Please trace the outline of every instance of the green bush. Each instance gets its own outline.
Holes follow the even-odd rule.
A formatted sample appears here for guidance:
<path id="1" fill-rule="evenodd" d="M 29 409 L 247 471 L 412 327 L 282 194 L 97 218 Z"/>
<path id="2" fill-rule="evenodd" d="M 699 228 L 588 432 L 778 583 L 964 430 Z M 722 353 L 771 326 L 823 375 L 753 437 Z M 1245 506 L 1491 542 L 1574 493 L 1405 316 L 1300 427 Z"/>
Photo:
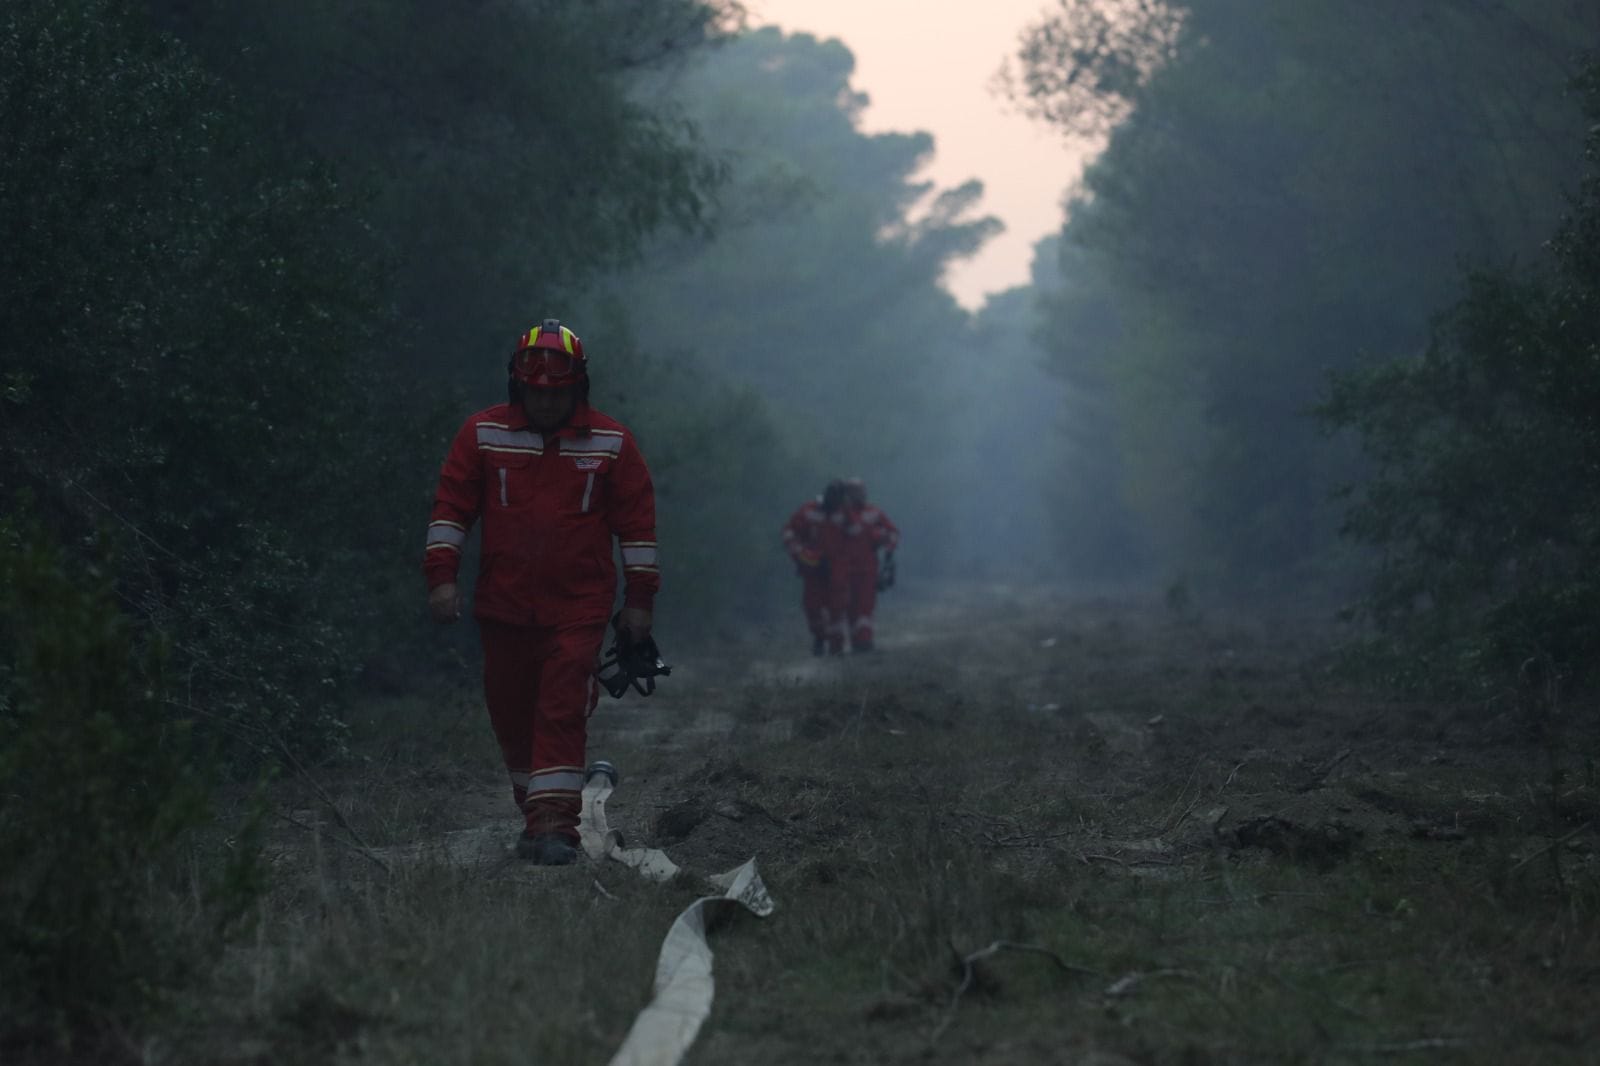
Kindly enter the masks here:
<path id="1" fill-rule="evenodd" d="M 0 1050 L 81 1043 L 113 1022 L 125 1024 L 195 972 L 251 900 L 255 881 L 254 823 L 227 848 L 228 860 L 202 864 L 218 872 L 195 902 L 184 861 L 202 844 L 197 831 L 210 824 L 208 759 L 167 705 L 162 648 L 147 646 L 115 605 L 113 587 L 103 571 L 82 577 L 69 573 L 67 558 L 38 531 L 22 532 L 10 524 L 0 526 L 0 851 L 6 867 L 0 882 Z"/>
<path id="2" fill-rule="evenodd" d="M 0 284 L 0 508 L 16 508 L 22 498 L 69 549 L 91 542 L 102 525 L 116 530 L 123 605 L 169 640 L 189 698 L 218 713 L 247 761 L 286 742 L 312 751 L 338 743 L 337 694 L 372 647 L 395 643 L 416 597 L 403 598 L 391 577 L 398 566 L 413 572 L 425 503 L 408 476 L 438 462 L 423 450 L 429 402 L 398 383 L 378 352 L 388 331 L 373 243 L 349 194 L 322 168 L 260 136 L 260 122 L 177 42 L 153 31 L 139 5 L 113 0 L 19 0 L 0 8 Z"/>
<path id="3" fill-rule="evenodd" d="M 1540 687 L 1557 678 L 1583 684 L 1600 664 L 1600 125 L 1594 125 L 1587 142 L 1588 173 L 1569 216 L 1549 245 L 1552 261 L 1541 273 L 1481 273 L 1470 277 L 1464 298 L 1438 320 L 1431 344 L 1423 355 L 1336 377 L 1321 413 L 1327 423 L 1359 434 L 1374 470 L 1353 494 L 1345 534 L 1381 550 L 1381 564 L 1364 609 L 1407 678 L 1451 681 L 1492 689 L 1535 678 Z M 1600 121 L 1600 65 L 1590 64 L 1581 78 L 1592 117 Z"/>

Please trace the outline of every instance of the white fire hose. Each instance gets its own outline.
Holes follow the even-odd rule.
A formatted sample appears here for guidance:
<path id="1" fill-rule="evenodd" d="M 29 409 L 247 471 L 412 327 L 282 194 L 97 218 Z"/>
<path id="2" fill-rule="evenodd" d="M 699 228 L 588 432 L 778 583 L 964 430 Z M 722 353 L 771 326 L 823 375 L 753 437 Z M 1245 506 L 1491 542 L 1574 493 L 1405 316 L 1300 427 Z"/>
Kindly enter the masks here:
<path id="1" fill-rule="evenodd" d="M 676 1066 L 693 1042 L 713 1003 L 712 953 L 706 935 L 712 918 L 720 912 L 740 906 L 761 918 L 770 915 L 775 908 L 752 858 L 737 868 L 708 878 L 722 892 L 697 899 L 678 915 L 664 938 L 657 963 L 653 999 L 638 1015 L 625 1040 L 610 1061 L 611 1066 Z M 606 824 L 605 803 L 617 782 L 617 771 L 610 762 L 598 761 L 587 768 L 579 830 L 583 849 L 592 860 L 609 859 L 628 865 L 653 882 L 665 882 L 682 870 L 659 849 L 625 848 L 620 834 Z"/>

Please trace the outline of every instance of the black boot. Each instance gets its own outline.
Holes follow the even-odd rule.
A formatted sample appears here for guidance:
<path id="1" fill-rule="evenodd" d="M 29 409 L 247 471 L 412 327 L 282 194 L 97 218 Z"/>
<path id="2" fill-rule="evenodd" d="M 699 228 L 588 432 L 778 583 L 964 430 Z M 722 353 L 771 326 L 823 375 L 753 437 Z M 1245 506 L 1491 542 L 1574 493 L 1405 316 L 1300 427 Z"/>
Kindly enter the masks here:
<path id="1" fill-rule="evenodd" d="M 575 861 L 578 854 L 577 848 L 570 838 L 563 834 L 551 832 L 532 834 L 525 831 L 519 837 L 516 844 L 516 856 L 537 865 L 567 865 Z"/>

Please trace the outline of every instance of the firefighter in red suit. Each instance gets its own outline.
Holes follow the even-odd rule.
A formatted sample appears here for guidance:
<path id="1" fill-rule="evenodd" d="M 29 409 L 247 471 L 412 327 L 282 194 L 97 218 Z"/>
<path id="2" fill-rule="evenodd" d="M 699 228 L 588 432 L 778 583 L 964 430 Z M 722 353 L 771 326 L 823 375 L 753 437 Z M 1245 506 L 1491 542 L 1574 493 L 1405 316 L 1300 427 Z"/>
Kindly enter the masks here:
<path id="1" fill-rule="evenodd" d="M 829 514 L 840 510 L 843 505 L 845 490 L 844 483 L 836 480 L 827 486 L 824 493 L 801 505 L 789 518 L 782 529 L 782 542 L 802 580 L 802 607 L 813 639 L 812 652 L 820 657 L 826 649 L 830 630 L 829 601 L 829 564 L 824 555 L 824 529 Z"/>
<path id="2" fill-rule="evenodd" d="M 441 472 L 428 530 L 424 565 L 430 614 L 441 623 L 459 618 L 462 607 L 456 578 L 462 547 L 474 521 L 482 521 L 481 564 L 472 607 L 483 640 L 485 701 L 525 827 L 516 844 L 518 855 L 541 864 L 566 864 L 577 858 L 577 828 L 586 761 L 586 725 L 600 694 L 595 672 L 617 589 L 612 540 L 620 542 L 625 598 L 616 622 L 622 640 L 648 639 L 659 581 L 652 478 L 628 429 L 589 405 L 587 363 L 580 339 L 553 318 L 522 334 L 508 367 L 508 401 L 471 415 L 454 438 Z"/>
<path id="3" fill-rule="evenodd" d="M 867 500 L 865 485 L 859 477 L 844 480 L 844 504 L 835 522 L 831 515 L 825 542 L 825 554 L 830 560 L 829 612 L 834 626 L 830 636 L 830 650 L 841 650 L 846 638 L 853 652 L 868 652 L 874 649 L 873 618 L 880 574 L 878 551 L 883 550 L 885 567 L 892 566 L 893 554 L 899 543 L 899 530 L 885 513 Z"/>

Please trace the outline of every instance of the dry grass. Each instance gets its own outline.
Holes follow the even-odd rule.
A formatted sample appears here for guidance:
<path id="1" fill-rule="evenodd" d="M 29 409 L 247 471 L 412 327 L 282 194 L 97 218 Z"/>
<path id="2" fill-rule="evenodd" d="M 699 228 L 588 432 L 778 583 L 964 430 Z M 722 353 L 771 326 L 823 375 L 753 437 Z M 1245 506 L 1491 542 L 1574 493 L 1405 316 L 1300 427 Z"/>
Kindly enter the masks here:
<path id="1" fill-rule="evenodd" d="M 594 750 L 624 767 L 611 815 L 634 842 L 656 841 L 692 870 L 721 870 L 756 853 L 780 909 L 770 920 L 737 919 L 717 935 L 718 1000 L 691 1062 L 1090 1062 L 1191 1063 L 1592 1061 L 1600 1020 L 1600 899 L 1594 733 L 1571 728 L 1557 803 L 1542 750 L 1509 721 L 1475 708 L 1399 706 L 1344 684 L 1312 655 L 1326 637 L 1300 624 L 1187 620 L 1110 604 L 1052 605 L 976 598 L 962 609 L 911 604 L 886 618 L 887 651 L 872 660 L 686 661 L 677 687 L 656 705 L 620 704 L 596 719 Z M 179 1062 L 581 1063 L 606 1061 L 645 999 L 660 937 L 694 885 L 647 886 L 619 866 L 533 871 L 506 863 L 392 858 L 386 871 L 337 839 L 349 836 L 303 794 L 288 804 L 320 828 L 282 827 L 274 885 L 253 940 L 226 959 L 218 987 L 191 1002 L 151 1058 Z M 446 708 L 377 709 L 393 729 L 356 729 L 371 764 L 324 779 L 346 822 L 375 849 L 486 825 L 508 838 L 516 829 L 471 695 Z M 962 965 L 997 939 L 1049 951 L 1003 950 Z M 429 720 L 455 725 L 430 747 Z"/>

